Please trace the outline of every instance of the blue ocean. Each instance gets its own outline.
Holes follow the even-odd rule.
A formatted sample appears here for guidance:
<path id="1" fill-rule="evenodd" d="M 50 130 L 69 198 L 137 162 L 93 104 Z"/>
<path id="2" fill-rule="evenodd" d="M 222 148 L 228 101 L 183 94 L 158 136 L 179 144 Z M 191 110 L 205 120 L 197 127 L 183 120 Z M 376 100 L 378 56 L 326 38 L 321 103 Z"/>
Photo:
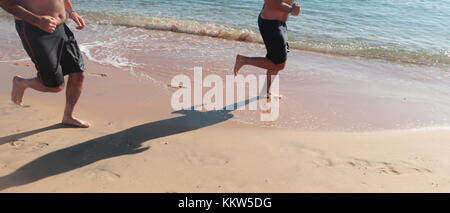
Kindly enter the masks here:
<path id="1" fill-rule="evenodd" d="M 404 0 L 400 1 L 384 0 L 303 0 L 299 2 L 303 8 L 300 17 L 291 17 L 288 22 L 289 36 L 291 46 L 298 49 L 308 50 L 340 55 L 346 55 L 367 57 L 413 63 L 436 64 L 450 64 L 450 0 Z M 170 30 L 254 42 L 260 42 L 256 21 L 263 4 L 264 0 L 167 0 L 72 0 L 76 7 L 83 12 L 90 12 L 90 20 L 98 22 L 110 22 L 114 24 Z M 155 18 L 166 18 L 171 24 L 161 22 L 150 25 L 141 20 L 151 20 Z"/>

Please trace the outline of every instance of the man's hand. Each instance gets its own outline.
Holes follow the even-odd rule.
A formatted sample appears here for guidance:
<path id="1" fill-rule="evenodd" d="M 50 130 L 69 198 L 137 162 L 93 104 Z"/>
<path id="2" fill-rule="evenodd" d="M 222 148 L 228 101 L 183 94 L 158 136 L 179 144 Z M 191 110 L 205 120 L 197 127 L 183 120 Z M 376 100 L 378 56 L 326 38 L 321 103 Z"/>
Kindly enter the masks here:
<path id="1" fill-rule="evenodd" d="M 70 17 L 77 25 L 76 29 L 80 30 L 84 29 L 86 25 L 84 21 L 76 12 L 72 12 L 70 15 Z"/>
<path id="2" fill-rule="evenodd" d="M 301 7 L 297 2 L 292 5 L 293 9 L 292 13 L 290 13 L 294 16 L 298 16 L 300 14 L 301 10 Z"/>
<path id="3" fill-rule="evenodd" d="M 39 19 L 39 23 L 38 21 L 37 27 L 44 31 L 49 33 L 53 33 L 55 30 L 57 25 L 57 21 L 54 17 L 48 16 L 40 16 Z"/>

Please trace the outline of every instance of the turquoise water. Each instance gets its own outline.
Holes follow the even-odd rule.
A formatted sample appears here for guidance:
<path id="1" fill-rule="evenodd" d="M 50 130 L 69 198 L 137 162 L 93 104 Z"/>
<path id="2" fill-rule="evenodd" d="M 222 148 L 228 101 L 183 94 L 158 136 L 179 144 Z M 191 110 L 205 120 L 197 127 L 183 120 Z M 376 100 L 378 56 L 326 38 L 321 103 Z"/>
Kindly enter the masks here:
<path id="1" fill-rule="evenodd" d="M 332 54 L 354 56 L 430 65 L 450 65 L 450 0 L 406 0 L 400 1 L 382 0 L 305 0 L 300 2 L 303 11 L 299 17 L 290 17 L 288 24 L 290 46 L 294 48 Z M 251 42 L 262 42 L 257 27 L 257 17 L 263 5 L 263 0 L 125 0 L 72 0 L 75 6 L 89 23 L 93 23 L 172 31 Z M 0 11 L 0 16 L 6 14 Z"/>
<path id="2" fill-rule="evenodd" d="M 300 2 L 303 11 L 299 17 L 291 17 L 288 24 L 290 44 L 295 48 L 337 54 L 369 57 L 406 62 L 432 64 L 450 64 L 450 0 L 404 0 L 400 1 L 384 0 L 306 0 Z M 90 15 L 91 20 L 99 22 L 104 21 L 114 24 L 142 27 L 149 27 L 142 20 L 154 21 L 149 18 L 167 18 L 173 24 L 169 26 L 163 25 L 165 21 L 157 22 L 162 26 L 154 25 L 150 28 L 165 29 L 216 36 L 221 29 L 226 32 L 237 31 L 239 35 L 230 35 L 222 37 L 234 39 L 252 41 L 260 41 L 256 21 L 264 0 L 141 0 L 137 1 L 125 0 L 73 0 L 76 8 Z M 184 28 L 176 27 L 177 23 L 172 21 L 182 21 Z M 211 25 L 215 26 L 213 32 L 209 32 Z M 199 24 L 204 24 L 208 27 L 202 28 Z"/>

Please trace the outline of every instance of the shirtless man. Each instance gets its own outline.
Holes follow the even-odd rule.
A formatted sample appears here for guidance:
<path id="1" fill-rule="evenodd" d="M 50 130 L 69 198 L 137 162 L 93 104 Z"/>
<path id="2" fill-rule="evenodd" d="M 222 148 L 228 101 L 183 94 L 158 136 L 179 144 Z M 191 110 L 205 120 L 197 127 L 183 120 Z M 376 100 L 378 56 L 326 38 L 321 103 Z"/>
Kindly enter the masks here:
<path id="1" fill-rule="evenodd" d="M 11 98 L 14 103 L 18 105 L 22 105 L 22 101 L 25 90 L 29 88 L 42 92 L 49 92 L 56 93 L 64 90 L 64 76 L 69 75 L 66 91 L 66 103 L 63 117 L 62 124 L 79 127 L 86 128 L 90 127 L 90 123 L 73 117 L 73 110 L 81 94 L 85 68 L 81 52 L 78 46 L 73 34 L 65 23 L 67 12 L 70 17 L 77 25 L 77 30 L 82 30 L 85 26 L 83 19 L 76 13 L 70 0 L 0 0 L 0 7 L 15 16 L 16 29 L 22 41 L 23 46 L 35 65 L 38 72 L 36 78 L 26 79 L 20 76 L 14 76 Z"/>
<path id="2" fill-rule="evenodd" d="M 266 57 L 249 57 L 237 54 L 234 70 L 234 75 L 237 75 L 242 66 L 246 65 L 250 65 L 265 69 L 267 70 L 267 99 L 270 99 L 270 92 L 271 80 L 272 75 L 277 75 L 279 71 L 283 70 L 285 67 L 289 48 L 287 40 L 287 29 L 286 22 L 290 14 L 297 16 L 300 14 L 301 8 L 298 3 L 293 3 L 293 0 L 264 0 L 265 3 L 261 12 L 258 18 L 258 26 L 266 47 L 267 51 Z"/>

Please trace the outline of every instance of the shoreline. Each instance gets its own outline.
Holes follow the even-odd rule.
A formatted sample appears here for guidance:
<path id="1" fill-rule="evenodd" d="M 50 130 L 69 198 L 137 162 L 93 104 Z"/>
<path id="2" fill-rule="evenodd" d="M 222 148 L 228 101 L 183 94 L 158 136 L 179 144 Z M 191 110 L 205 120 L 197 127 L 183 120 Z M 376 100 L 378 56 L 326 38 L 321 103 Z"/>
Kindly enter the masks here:
<path id="1" fill-rule="evenodd" d="M 109 26 L 142 29 L 143 30 L 176 33 L 187 35 L 219 39 L 236 42 L 243 42 L 251 44 L 263 44 L 257 28 L 248 26 L 241 28 L 234 26 L 230 26 L 218 23 L 201 22 L 197 20 L 185 20 L 177 18 L 161 17 L 157 17 L 134 14 L 119 13 L 106 15 L 102 12 L 82 11 L 88 24 L 102 26 Z M 291 45 L 291 49 L 339 57 L 360 58 L 367 60 L 379 60 L 402 65 L 408 65 L 427 66 L 448 69 L 450 66 L 450 57 L 444 47 L 440 51 L 428 52 L 422 49 L 412 50 L 405 47 L 388 48 L 382 45 L 368 47 L 362 46 L 355 49 L 340 49 L 338 47 L 351 46 L 356 44 L 333 42 L 329 43 L 320 40 L 296 40 L 295 37 L 290 37 Z M 3 11 L 0 15 L 0 21 L 11 19 L 13 17 Z M 69 19 L 66 23 L 72 23 Z"/>

